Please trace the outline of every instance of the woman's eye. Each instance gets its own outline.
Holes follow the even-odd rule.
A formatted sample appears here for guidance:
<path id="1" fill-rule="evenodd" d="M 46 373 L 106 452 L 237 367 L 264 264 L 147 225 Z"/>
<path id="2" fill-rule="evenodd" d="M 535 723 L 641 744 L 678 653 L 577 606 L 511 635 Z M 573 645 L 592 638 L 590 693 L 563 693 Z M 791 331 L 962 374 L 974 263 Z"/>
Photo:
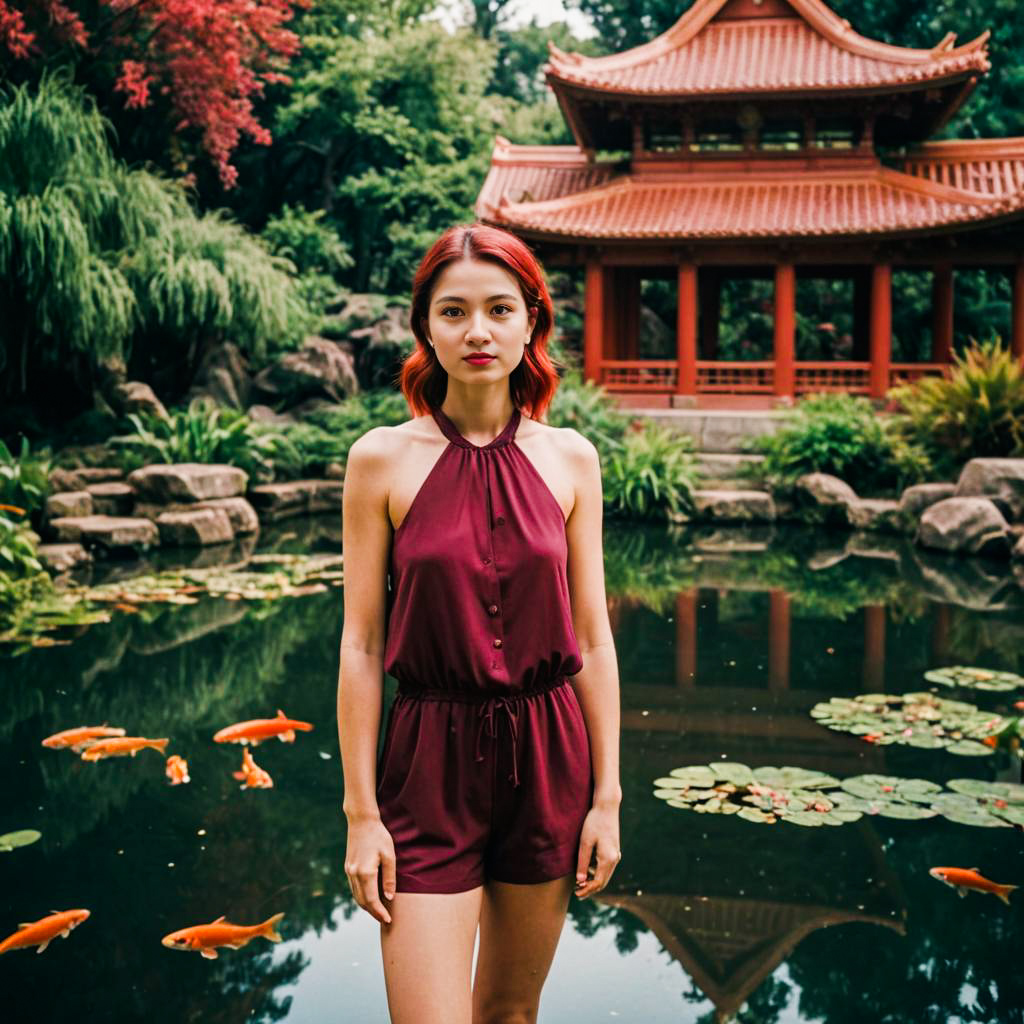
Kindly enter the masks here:
<path id="1" fill-rule="evenodd" d="M 446 316 L 450 312 L 455 312 L 457 313 L 462 311 L 456 307 L 447 307 L 441 310 L 442 316 Z"/>
<path id="2" fill-rule="evenodd" d="M 503 304 L 499 304 L 493 308 L 496 310 L 505 310 L 511 313 L 511 307 Z"/>

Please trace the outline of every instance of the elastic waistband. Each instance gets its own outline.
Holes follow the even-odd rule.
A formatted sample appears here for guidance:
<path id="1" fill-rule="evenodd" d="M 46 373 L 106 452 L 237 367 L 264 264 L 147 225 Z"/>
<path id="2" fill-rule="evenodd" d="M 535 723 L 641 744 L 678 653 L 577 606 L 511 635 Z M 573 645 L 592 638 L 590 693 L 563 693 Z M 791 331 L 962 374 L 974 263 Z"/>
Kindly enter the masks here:
<path id="1" fill-rule="evenodd" d="M 569 675 L 559 675 L 544 686 L 523 690 L 508 691 L 504 690 L 453 691 L 425 688 L 404 688 L 399 686 L 396 695 L 420 700 L 449 701 L 468 703 L 484 703 L 495 699 L 510 700 L 518 700 L 545 693 L 558 688 L 569 682 Z"/>

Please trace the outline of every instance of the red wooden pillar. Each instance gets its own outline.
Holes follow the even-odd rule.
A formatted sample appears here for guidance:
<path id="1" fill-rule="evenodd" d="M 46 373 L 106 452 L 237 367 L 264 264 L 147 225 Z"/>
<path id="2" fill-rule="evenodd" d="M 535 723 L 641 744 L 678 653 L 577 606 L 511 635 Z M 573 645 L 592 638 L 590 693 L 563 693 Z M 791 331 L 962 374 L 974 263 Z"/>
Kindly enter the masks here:
<path id="1" fill-rule="evenodd" d="M 891 265 L 887 264 L 877 264 L 873 267 L 871 293 L 870 334 L 870 364 L 869 393 L 872 398 L 883 399 L 889 386 L 891 355 Z"/>
<path id="2" fill-rule="evenodd" d="M 769 688 L 775 691 L 789 689 L 791 633 L 790 599 L 787 593 L 780 589 L 773 589 L 770 593 L 769 676 Z"/>
<path id="3" fill-rule="evenodd" d="M 940 264 L 934 268 L 932 296 L 933 318 L 931 362 L 936 363 L 948 363 L 952 362 L 954 313 L 953 267 L 949 264 Z"/>
<path id="4" fill-rule="evenodd" d="M 598 259 L 591 259 L 586 263 L 584 306 L 584 379 L 600 384 L 602 380 L 601 362 L 604 357 L 604 271 Z"/>
<path id="5" fill-rule="evenodd" d="M 864 658 L 862 670 L 862 684 L 867 692 L 884 692 L 885 676 L 886 609 L 884 605 L 869 605 L 864 607 Z"/>
<path id="6" fill-rule="evenodd" d="M 698 592 L 695 587 L 678 593 L 675 604 L 676 626 L 675 644 L 676 686 L 680 689 L 693 689 L 696 685 L 697 659 L 697 628 Z"/>
<path id="7" fill-rule="evenodd" d="M 677 327 L 677 359 L 678 363 L 676 393 L 682 395 L 697 396 L 697 270 L 695 264 L 690 261 L 679 264 L 678 273 Z"/>
<path id="8" fill-rule="evenodd" d="M 792 263 L 779 263 L 775 269 L 774 310 L 774 392 L 776 396 L 792 398 L 794 394 L 795 376 L 795 269 Z"/>
<path id="9" fill-rule="evenodd" d="M 1012 310 L 1011 351 L 1019 360 L 1024 360 L 1024 260 L 1017 263 L 1013 269 L 1012 290 Z"/>

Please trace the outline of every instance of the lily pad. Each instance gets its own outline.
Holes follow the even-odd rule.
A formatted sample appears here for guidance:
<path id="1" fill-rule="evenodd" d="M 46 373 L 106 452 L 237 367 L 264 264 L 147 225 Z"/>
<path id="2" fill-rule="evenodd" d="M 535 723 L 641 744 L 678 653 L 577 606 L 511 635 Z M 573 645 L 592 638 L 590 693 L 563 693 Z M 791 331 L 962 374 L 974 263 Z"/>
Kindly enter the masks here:
<path id="1" fill-rule="evenodd" d="M 962 666 L 952 666 L 926 671 L 923 676 L 929 681 L 948 687 L 956 687 L 993 692 L 1007 692 L 1024 687 L 1024 677 L 1010 672 Z"/>
<path id="2" fill-rule="evenodd" d="M 0 852 L 11 852 L 16 848 L 30 845 L 38 841 L 41 837 L 41 833 L 35 830 L 27 829 L 8 833 L 0 836 Z"/>
<path id="3" fill-rule="evenodd" d="M 963 756 L 985 756 L 989 755 L 993 752 L 992 748 L 973 740 L 964 739 L 954 742 L 946 747 L 947 752 Z"/>
<path id="4" fill-rule="evenodd" d="M 1004 799 L 1011 803 L 1024 804 L 1024 785 L 999 781 L 988 781 L 973 779 L 954 779 L 947 782 L 947 787 L 954 792 L 976 797 Z"/>
<path id="5" fill-rule="evenodd" d="M 745 786 L 754 781 L 753 773 L 747 765 L 735 762 L 715 762 L 709 766 L 717 779 L 733 783 L 738 786 Z"/>

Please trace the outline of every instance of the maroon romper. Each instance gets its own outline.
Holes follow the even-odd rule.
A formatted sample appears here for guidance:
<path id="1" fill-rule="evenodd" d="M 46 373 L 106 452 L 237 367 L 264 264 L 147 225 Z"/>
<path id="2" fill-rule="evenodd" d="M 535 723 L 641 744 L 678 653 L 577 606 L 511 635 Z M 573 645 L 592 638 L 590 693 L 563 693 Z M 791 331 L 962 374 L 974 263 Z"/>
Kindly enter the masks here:
<path id="1" fill-rule="evenodd" d="M 395 842 L 398 892 L 451 893 L 472 889 L 489 878 L 512 883 L 535 883 L 574 873 L 582 825 L 593 798 L 590 744 L 581 708 L 569 679 L 583 664 L 571 621 L 567 579 L 567 539 L 561 506 L 514 439 L 521 416 L 517 408 L 501 434 L 481 447 L 464 438 L 440 408 L 431 412 L 449 443 L 429 473 L 392 540 L 384 668 L 400 685 L 390 708 L 378 769 L 376 793 L 382 820 Z"/>

